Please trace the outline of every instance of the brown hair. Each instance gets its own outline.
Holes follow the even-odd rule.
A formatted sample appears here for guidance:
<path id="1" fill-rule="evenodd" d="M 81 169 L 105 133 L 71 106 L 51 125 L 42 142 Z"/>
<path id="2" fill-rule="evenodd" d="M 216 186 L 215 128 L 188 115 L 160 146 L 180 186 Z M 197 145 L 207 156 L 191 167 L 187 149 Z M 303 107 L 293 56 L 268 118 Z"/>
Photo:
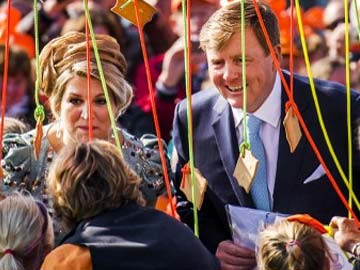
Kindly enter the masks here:
<path id="1" fill-rule="evenodd" d="M 267 227 L 264 231 L 260 233 L 258 256 L 258 264 L 259 270 L 325 270 L 329 263 L 327 255 L 330 256 L 327 245 L 319 232 L 309 225 L 293 221 L 283 220 Z"/>
<path id="2" fill-rule="evenodd" d="M 55 212 L 64 223 L 67 228 L 71 228 L 80 221 L 97 215 L 106 210 L 120 207 L 131 201 L 143 205 L 144 201 L 139 190 L 140 179 L 135 172 L 130 169 L 121 156 L 118 149 L 113 145 L 105 141 L 96 140 L 96 141 L 71 145 L 65 147 L 52 165 L 49 171 L 49 175 L 47 180 L 49 192 L 53 198 Z"/>
<path id="3" fill-rule="evenodd" d="M 212 48 L 219 50 L 224 47 L 234 34 L 241 32 L 241 8 L 240 1 L 235 1 L 217 10 L 209 19 L 202 28 L 200 35 L 200 46 L 205 52 L 207 48 Z M 253 4 L 253 0 L 244 0 L 245 18 L 245 26 L 251 28 L 254 32 L 258 41 L 264 50 L 264 51 L 267 56 L 270 52 L 268 47 Z M 257 2 L 267 30 L 269 34 L 272 46 L 280 45 L 280 33 L 277 18 L 271 9 L 265 2 L 258 0 Z"/>
<path id="4" fill-rule="evenodd" d="M 86 40 L 85 34 L 77 32 L 71 32 L 50 41 L 43 49 L 40 55 L 40 66 L 41 70 L 39 78 L 40 88 L 50 100 L 50 106 L 53 114 L 57 117 L 60 105 L 67 83 L 76 75 L 85 77 L 87 73 Z M 119 114 L 124 111 L 130 103 L 133 95 L 133 92 L 131 87 L 124 77 L 127 69 L 126 61 L 120 50 L 120 46 L 115 39 L 107 35 L 95 35 L 95 37 L 107 86 L 109 89 L 109 93 L 117 108 Z M 91 47 L 91 72 L 91 77 L 100 80 L 100 76 L 92 46 Z"/>
<path id="5" fill-rule="evenodd" d="M 24 77 L 28 78 L 30 83 L 32 76 L 32 71 L 31 60 L 25 50 L 24 51 L 21 47 L 15 46 L 11 46 L 9 50 L 9 63 L 8 70 L 9 76 L 23 75 Z M 5 49 L 5 45 L 4 44 L 0 44 L 0 74 L 4 74 Z"/>

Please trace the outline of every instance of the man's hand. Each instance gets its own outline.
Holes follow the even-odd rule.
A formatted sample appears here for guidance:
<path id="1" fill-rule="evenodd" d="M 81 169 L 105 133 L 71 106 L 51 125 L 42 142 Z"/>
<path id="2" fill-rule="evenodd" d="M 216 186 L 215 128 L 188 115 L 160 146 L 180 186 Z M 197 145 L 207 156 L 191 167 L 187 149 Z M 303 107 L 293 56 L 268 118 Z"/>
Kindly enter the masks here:
<path id="1" fill-rule="evenodd" d="M 159 80 L 168 87 L 173 87 L 177 86 L 179 82 L 184 76 L 185 69 L 184 62 L 184 38 L 179 38 L 171 47 L 170 49 L 165 52 L 162 68 L 162 71 L 158 79 Z M 197 64 L 204 63 L 206 60 L 205 54 L 201 52 L 195 52 L 197 53 L 192 53 L 191 58 L 191 64 Z"/>
<path id="2" fill-rule="evenodd" d="M 337 217 L 333 217 L 330 223 L 330 227 L 334 230 L 334 238 L 338 245 L 343 249 L 347 251 L 351 252 L 353 247 L 356 243 L 360 242 L 360 227 L 356 224 L 355 220 L 343 217 L 341 217 L 335 216 Z"/>
<path id="3" fill-rule="evenodd" d="M 221 266 L 221 270 L 250 270 L 254 268 L 256 264 L 255 252 L 249 249 L 235 245 L 231 240 L 227 240 L 219 243 L 216 253 L 216 257 L 220 260 Z"/>

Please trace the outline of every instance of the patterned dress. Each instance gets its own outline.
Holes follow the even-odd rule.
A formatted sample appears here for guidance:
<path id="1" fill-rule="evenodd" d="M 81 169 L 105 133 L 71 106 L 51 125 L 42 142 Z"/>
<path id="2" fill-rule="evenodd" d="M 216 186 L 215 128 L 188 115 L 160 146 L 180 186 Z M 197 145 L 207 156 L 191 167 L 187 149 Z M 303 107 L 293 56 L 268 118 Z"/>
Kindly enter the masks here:
<path id="1" fill-rule="evenodd" d="M 42 140 L 39 158 L 35 160 L 33 142 L 35 135 L 35 129 L 25 134 L 5 134 L 3 141 L 3 160 L 0 162 L 4 172 L 4 177 L 2 183 L 2 193 L 6 195 L 14 191 L 27 192 L 37 199 L 43 201 L 47 206 L 51 214 L 52 212 L 51 202 L 47 194 L 45 180 L 47 176 L 50 163 L 52 162 L 56 155 L 49 142 L 46 135 L 51 126 L 44 127 L 44 136 Z M 124 138 L 124 142 L 122 146 L 122 153 L 124 158 L 132 169 L 139 175 L 142 180 L 140 188 L 149 207 L 155 205 L 157 196 L 161 195 L 165 190 L 164 180 L 159 151 L 157 145 L 157 138 L 153 135 L 148 134 L 143 136 L 139 139 L 121 130 Z M 171 179 L 171 174 L 169 162 L 168 163 L 168 172 Z M 59 230 L 55 223 L 55 233 Z"/>

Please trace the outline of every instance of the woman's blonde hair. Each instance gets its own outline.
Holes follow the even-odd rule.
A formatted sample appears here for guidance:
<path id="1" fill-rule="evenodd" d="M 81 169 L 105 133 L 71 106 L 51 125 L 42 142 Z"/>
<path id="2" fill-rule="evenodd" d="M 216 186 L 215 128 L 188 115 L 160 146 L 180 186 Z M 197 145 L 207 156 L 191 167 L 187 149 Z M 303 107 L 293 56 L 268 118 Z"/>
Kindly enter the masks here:
<path id="1" fill-rule="evenodd" d="M 70 229 L 78 222 L 97 215 L 106 210 L 120 207 L 132 201 L 144 206 L 144 201 L 139 189 L 140 179 L 135 172 L 130 169 L 121 156 L 118 149 L 113 145 L 105 141 L 97 140 L 90 142 L 77 144 L 64 147 L 60 154 L 50 168 L 49 175 L 47 180 L 49 193 L 52 197 L 56 214 L 63 221 L 65 226 Z"/>
<path id="2" fill-rule="evenodd" d="M 52 223 L 43 204 L 34 200 L 31 196 L 25 196 L 18 193 L 14 193 L 0 201 L 0 270 L 7 270 L 30 269 L 32 270 L 39 269 L 43 259 L 46 255 L 53 247 L 54 237 Z"/>
<path id="3" fill-rule="evenodd" d="M 327 245 L 319 232 L 309 225 L 293 221 L 283 220 L 267 227 L 264 231 L 260 233 L 258 255 L 258 266 L 259 270 L 325 270 L 329 265 L 330 254 Z"/>
<path id="4" fill-rule="evenodd" d="M 39 84 L 41 89 L 50 100 L 50 105 L 53 115 L 58 116 L 61 101 L 64 94 L 67 83 L 75 76 L 87 77 L 87 44 L 85 34 L 78 32 L 70 32 L 66 34 L 50 41 L 43 49 L 40 55 L 40 69 Z M 103 70 L 110 96 L 113 100 L 116 106 L 117 111 L 117 116 L 124 112 L 130 103 L 133 96 L 133 92 L 131 87 L 125 78 L 127 67 L 126 61 L 120 50 L 120 46 L 115 39 L 107 35 L 95 35 L 96 42 L 100 57 Z M 99 72 L 92 46 L 91 44 L 90 69 L 91 77 L 100 80 Z"/>

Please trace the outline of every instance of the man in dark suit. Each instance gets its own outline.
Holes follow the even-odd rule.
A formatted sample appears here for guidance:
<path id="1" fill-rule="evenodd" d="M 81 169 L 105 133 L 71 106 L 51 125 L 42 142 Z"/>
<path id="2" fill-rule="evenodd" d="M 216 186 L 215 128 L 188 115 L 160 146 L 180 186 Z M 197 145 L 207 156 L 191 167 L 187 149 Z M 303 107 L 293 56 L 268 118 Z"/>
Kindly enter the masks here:
<path id="1" fill-rule="evenodd" d="M 243 140 L 243 115 L 242 58 L 241 48 L 240 23 L 241 19 L 240 2 L 236 1 L 222 8 L 213 14 L 203 28 L 200 35 L 200 43 L 206 54 L 209 67 L 209 77 L 217 89 L 206 90 L 194 95 L 192 104 L 195 165 L 207 180 L 208 186 L 199 215 L 199 224 L 200 240 L 220 259 L 223 269 L 251 269 L 255 264 L 254 252 L 233 244 L 224 206 L 230 204 L 262 209 L 259 205 L 257 196 L 247 192 L 241 187 L 233 176 L 236 163 L 239 156 L 239 145 Z M 270 211 L 292 214 L 299 213 L 307 213 L 326 223 L 335 215 L 346 215 L 346 209 L 338 197 L 304 134 L 291 154 L 283 122 L 285 115 L 285 104 L 288 98 L 284 90 L 270 54 L 255 11 L 252 0 L 245 0 L 245 42 L 247 105 L 247 117 L 254 117 L 261 122 L 259 133 L 264 150 L 262 165 L 266 166 L 264 184 L 268 197 L 267 201 Z M 343 170 L 347 172 L 348 164 L 346 94 L 343 86 L 329 82 L 315 81 L 316 90 L 327 131 Z M 345 195 L 347 190 L 337 170 L 324 139 L 315 109 L 308 78 L 295 76 L 294 81 L 294 100 L 327 166 Z M 174 142 L 178 155 L 178 170 L 189 160 L 187 136 L 186 103 L 182 102 L 176 107 L 174 125 Z M 281 61 L 279 29 L 275 15 L 265 3 L 257 1 L 277 57 Z M 360 96 L 352 92 L 351 98 L 353 137 L 360 114 Z M 353 161 L 354 175 L 354 190 L 359 192 L 359 153 L 354 145 Z M 186 209 L 177 208 L 183 221 L 191 225 L 191 213 L 187 212 Z M 289 73 L 283 72 L 288 84 L 290 79 Z"/>

